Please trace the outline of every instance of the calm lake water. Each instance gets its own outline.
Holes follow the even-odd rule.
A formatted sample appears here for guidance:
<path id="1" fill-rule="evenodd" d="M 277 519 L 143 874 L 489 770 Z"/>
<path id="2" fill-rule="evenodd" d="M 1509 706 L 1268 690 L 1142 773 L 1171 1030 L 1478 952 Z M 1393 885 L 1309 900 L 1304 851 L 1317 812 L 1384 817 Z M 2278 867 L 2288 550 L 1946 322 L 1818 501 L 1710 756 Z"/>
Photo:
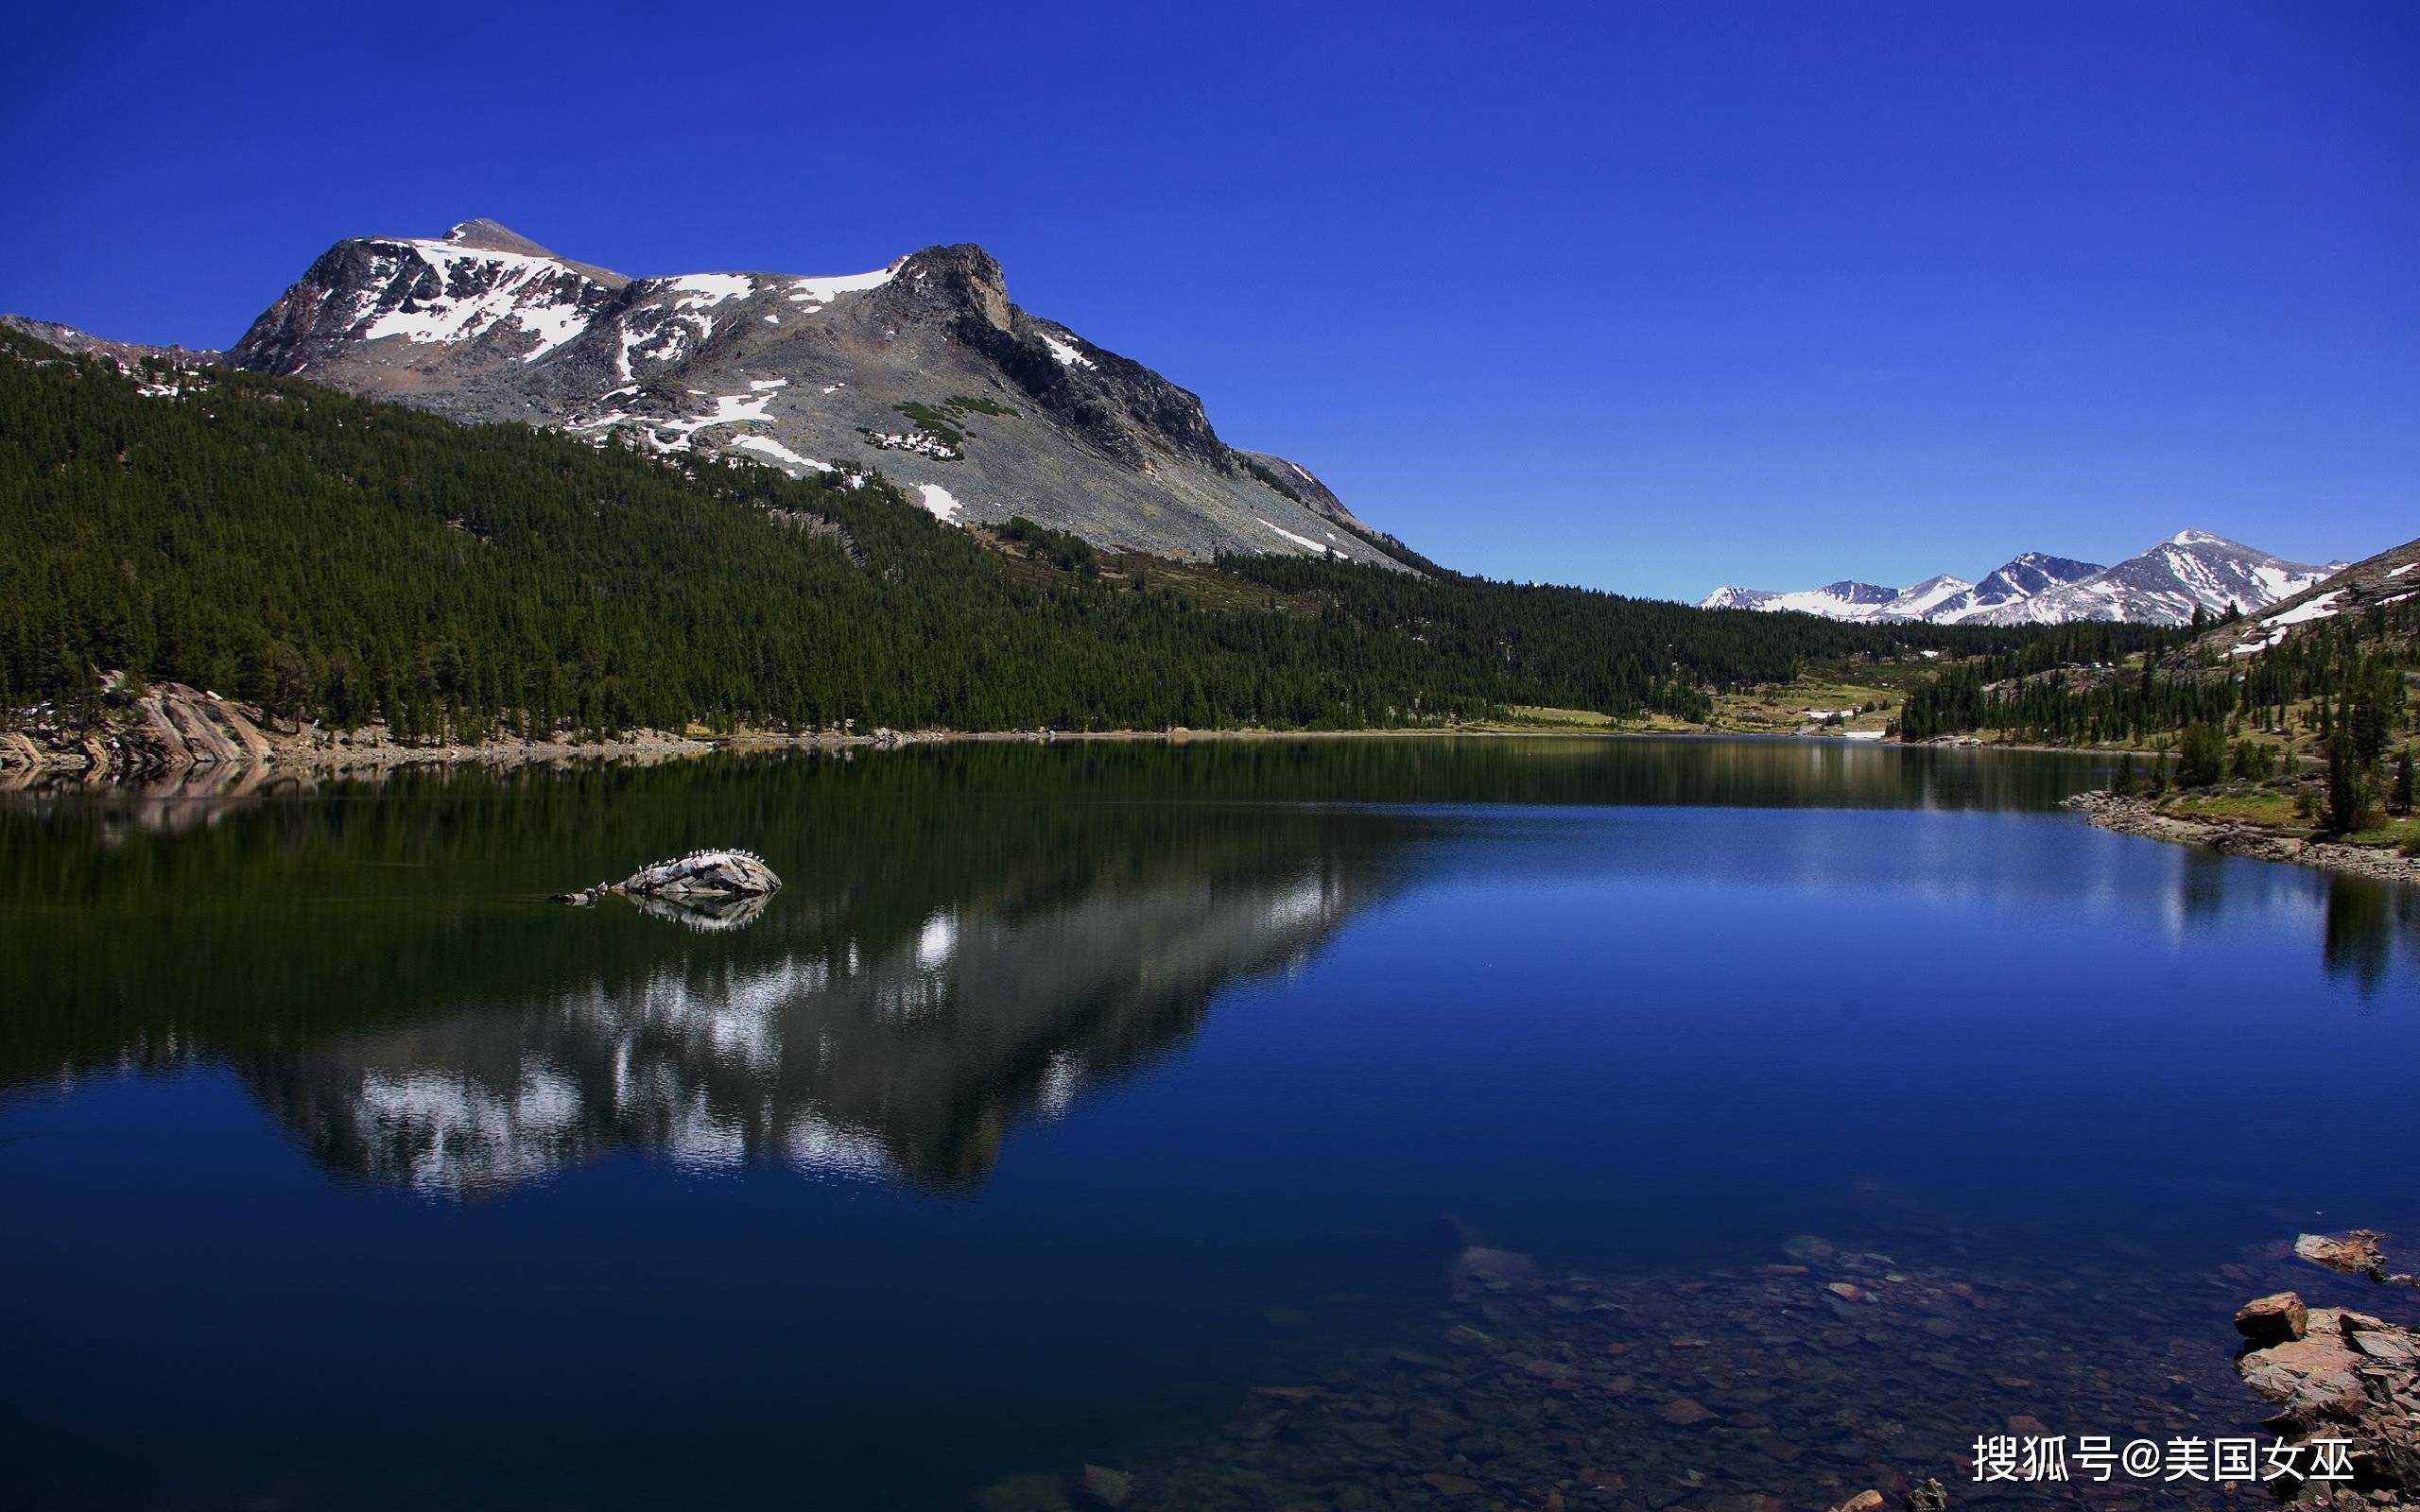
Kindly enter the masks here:
<path id="1" fill-rule="evenodd" d="M 506 775 L 412 773 L 295 793 L 0 797 L 0 1504 L 21 1507 L 472 1508 L 1047 1508 L 1087 1462 L 1132 1472 L 1135 1507 L 1543 1505 L 1771 1511 L 1934 1472 L 2019 1413 L 2069 1433 L 2239 1433 L 2256 1414 L 2227 1371 L 2233 1307 L 2276 1286 L 2396 1310 L 2279 1254 L 2298 1229 L 2363 1224 L 2420 1235 L 2420 895 L 2094 831 L 2056 804 L 2104 777 L 2092 759 L 1783 741 L 1405 741 L 963 747 Z M 754 848 L 788 883 L 758 914 L 707 919 L 543 900 L 702 844 Z M 1471 1244 L 1526 1254 L 1551 1285 L 1456 1269 Z M 2141 1505 L 2198 1504 L 2154 1485 Z"/>

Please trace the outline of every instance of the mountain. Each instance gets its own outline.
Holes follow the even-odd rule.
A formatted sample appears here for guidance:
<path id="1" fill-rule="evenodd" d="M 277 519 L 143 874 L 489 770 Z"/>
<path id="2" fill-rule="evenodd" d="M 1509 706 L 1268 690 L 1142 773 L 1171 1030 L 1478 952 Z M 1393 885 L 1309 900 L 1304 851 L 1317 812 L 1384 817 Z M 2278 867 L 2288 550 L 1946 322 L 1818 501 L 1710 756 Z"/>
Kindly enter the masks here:
<path id="1" fill-rule="evenodd" d="M 1850 622 L 1899 622 L 1940 619 L 1935 610 L 1939 605 L 1972 592 L 1974 585 L 1953 576 L 1939 575 L 1902 590 L 1851 580 L 1840 580 L 1810 591 L 1774 592 L 1725 586 L 1701 602 L 1699 608 L 1800 611 Z"/>
<path id="2" fill-rule="evenodd" d="M 999 523 L 1017 513 L 1102 545 L 1199 559 L 1219 553 L 1327 555 L 1390 565 L 1392 541 L 1356 517 L 1310 471 L 1288 459 L 1230 446 L 1217 434 L 1197 397 L 1145 367 L 1011 302 L 999 264 L 975 245 L 926 248 L 872 272 L 829 278 L 746 271 L 637 278 L 565 258 L 490 220 L 470 220 L 439 238 L 361 237 L 337 243 L 265 312 L 224 357 L 228 365 L 407 404 L 462 421 L 524 421 L 661 453 L 744 457 L 799 475 L 877 467 L 947 523 Z"/>
<path id="3" fill-rule="evenodd" d="M 1852 621 L 1870 619 L 1897 597 L 1900 591 L 1853 580 L 1841 580 L 1811 590 L 1789 592 L 1766 591 L 1726 586 L 1710 594 L 1698 607 L 1708 609 L 1743 609 L 1813 613 L 1835 619 Z"/>
<path id="4" fill-rule="evenodd" d="M 1801 610 L 1841 620 L 2007 626 L 2098 621 L 2180 626 L 2190 622 L 2196 609 L 2217 615 L 2233 606 L 2248 612 L 2281 602 L 2343 566 L 2298 564 L 2210 533 L 2187 529 L 2113 567 L 2031 552 L 2022 554 L 1972 584 L 1943 575 L 1900 591 L 1846 581 L 1795 593 L 1724 587 L 1702 601 L 1701 607 Z"/>
<path id="5" fill-rule="evenodd" d="M 2029 551 L 1994 570 L 1961 594 L 1940 602 L 1927 618 L 1938 623 L 1959 623 L 1978 619 L 2003 607 L 2033 597 L 2051 589 L 2081 580 L 2103 570 L 2100 565 Z"/>
<path id="6" fill-rule="evenodd" d="M 2197 650 L 2205 644 L 2227 659 L 2258 656 L 2298 633 L 2296 627 L 2410 602 L 2420 595 L 2420 540 L 2415 540 L 2342 568 L 2320 581 L 2239 622 L 2211 627 L 2202 637 L 2170 652 L 2166 664 L 2180 670 L 2194 663 Z"/>
<path id="7" fill-rule="evenodd" d="M 945 524 L 885 477 L 720 465 L 695 452 L 656 456 L 541 426 L 460 424 L 422 410 L 225 367 L 136 366 L 0 332 L 0 765 L 166 766 L 250 728 L 305 759 L 341 760 L 366 747 L 413 747 L 617 731 L 1118 729 L 1442 726 L 1524 705 L 1704 720 L 1713 690 L 1788 681 L 1806 662 L 1927 648 L 1969 655 L 2011 651 L 2035 632 L 1706 613 L 1682 605 L 1284 554 L 1227 558 L 1215 564 L 1101 557 L 1046 526 L 980 538 Z M 249 706 L 242 724 L 155 741 L 146 731 L 198 699 Z"/>
<path id="8" fill-rule="evenodd" d="M 2223 614 L 2231 606 L 2249 613 L 2287 599 L 2342 568 L 2342 561 L 2318 566 L 2292 562 L 2214 534 L 2187 529 L 2120 563 L 2079 580 L 2016 601 L 1977 617 L 1982 623 L 2008 625 L 2099 620 L 2164 625 L 2189 624 L 2197 609 L 2207 614 Z"/>
<path id="9" fill-rule="evenodd" d="M 197 351 L 178 346 L 162 346 L 105 339 L 62 324 L 13 315 L 0 315 L 0 326 L 72 353 L 101 355 L 126 367 L 150 359 L 183 368 L 216 363 L 222 355 L 216 352 Z"/>

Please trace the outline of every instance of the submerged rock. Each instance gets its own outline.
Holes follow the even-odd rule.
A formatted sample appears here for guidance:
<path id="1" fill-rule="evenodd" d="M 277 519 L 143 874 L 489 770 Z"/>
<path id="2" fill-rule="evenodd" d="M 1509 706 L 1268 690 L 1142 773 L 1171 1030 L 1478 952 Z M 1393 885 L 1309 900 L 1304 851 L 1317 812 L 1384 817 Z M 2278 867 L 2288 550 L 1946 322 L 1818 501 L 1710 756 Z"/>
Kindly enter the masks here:
<path id="1" fill-rule="evenodd" d="M 1536 1274 L 1536 1266 L 1531 1258 L 1526 1254 L 1473 1245 L 1464 1248 L 1458 1259 L 1456 1272 L 1457 1278 L 1480 1282 L 1507 1282 L 1525 1280 Z"/>
<path id="2" fill-rule="evenodd" d="M 1101 1507 L 1112 1509 L 1124 1508 L 1134 1495 L 1134 1481 L 1132 1474 L 1115 1469 L 1090 1464 L 1085 1464 L 1079 1486 L 1086 1500 Z"/>
<path id="3" fill-rule="evenodd" d="M 1046 1472 L 1028 1472 L 1008 1477 L 976 1493 L 973 1500 L 979 1512 L 1073 1512 L 1061 1477 Z"/>

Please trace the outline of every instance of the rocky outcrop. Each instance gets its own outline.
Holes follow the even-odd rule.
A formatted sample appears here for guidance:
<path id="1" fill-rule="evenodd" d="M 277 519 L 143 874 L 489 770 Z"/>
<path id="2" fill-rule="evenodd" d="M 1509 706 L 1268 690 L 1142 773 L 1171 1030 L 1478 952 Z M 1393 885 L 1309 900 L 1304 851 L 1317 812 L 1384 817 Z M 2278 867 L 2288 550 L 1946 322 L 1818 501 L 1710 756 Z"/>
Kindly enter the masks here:
<path id="1" fill-rule="evenodd" d="M 263 717 L 258 710 L 181 683 L 163 682 L 132 695 L 127 682 L 112 676 L 111 699 L 119 706 L 99 725 L 44 723 L 39 711 L 26 728 L 0 731 L 0 769 L 32 773 L 79 769 L 88 781 L 147 782 L 205 768 L 265 765 L 278 755 L 278 747 L 262 729 Z"/>
<path id="2" fill-rule="evenodd" d="M 560 902 L 583 906 L 609 893 L 624 894 L 637 900 L 667 902 L 691 908 L 724 901 L 761 900 L 781 888 L 781 880 L 762 859 L 748 851 L 735 850 L 700 850 L 684 856 L 646 866 L 621 882 L 557 896 Z"/>
<path id="3" fill-rule="evenodd" d="M 2400 1507 L 2420 1505 L 2420 1331 L 2343 1307 L 2307 1307 L 2298 1294 L 2288 1292 L 2256 1299 L 2237 1314 L 2236 1326 L 2249 1342 L 2236 1367 L 2244 1383 L 2277 1410 L 2266 1422 L 2283 1443 L 2298 1448 L 2305 1465 L 2316 1465 L 2321 1442 L 2343 1444 L 2340 1479 L 2280 1477 L 2270 1484 L 2282 1499 L 2311 1506 Z M 2339 1236 L 2303 1235 L 2294 1247 L 2296 1254 L 2324 1267 L 2390 1284 L 2420 1285 L 2420 1278 L 2389 1270 L 2377 1234 L 2367 1229 Z"/>
<path id="4" fill-rule="evenodd" d="M 616 885 L 614 890 L 637 896 L 678 899 L 764 896 L 779 889 L 782 882 L 761 859 L 749 851 L 731 850 L 700 850 L 683 857 L 645 867 Z"/>
<path id="5" fill-rule="evenodd" d="M 2065 800 L 2065 807 L 2080 812 L 2095 826 L 2122 833 L 2264 860 L 2291 863 L 2394 882 L 2420 883 L 2420 860 L 2379 848 L 2349 845 L 2282 833 L 2255 825 L 2197 819 L 2163 813 L 2152 799 L 2100 790 L 2077 794 Z"/>

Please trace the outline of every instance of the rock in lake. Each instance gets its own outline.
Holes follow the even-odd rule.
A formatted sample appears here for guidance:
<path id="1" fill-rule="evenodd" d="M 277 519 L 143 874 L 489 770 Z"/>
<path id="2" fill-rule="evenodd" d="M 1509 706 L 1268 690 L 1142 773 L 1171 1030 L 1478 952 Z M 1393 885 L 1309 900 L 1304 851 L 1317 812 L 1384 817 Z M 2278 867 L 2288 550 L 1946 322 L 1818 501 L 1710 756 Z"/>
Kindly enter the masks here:
<path id="1" fill-rule="evenodd" d="M 749 851 L 734 850 L 701 850 L 680 858 L 645 867 L 616 885 L 614 890 L 641 897 L 670 898 L 726 898 L 768 895 L 779 889 L 782 882 L 761 859 Z"/>
<path id="2" fill-rule="evenodd" d="M 2234 1316 L 2235 1328 L 2256 1349 L 2305 1337 L 2308 1331 L 2308 1309 L 2297 1294 L 2288 1291 L 2257 1298 L 2242 1307 Z"/>
<path id="3" fill-rule="evenodd" d="M 2341 1235 L 2301 1234 L 2294 1243 L 2293 1251 L 2301 1259 L 2344 1274 L 2366 1275 L 2384 1269 L 2384 1259 L 2380 1245 L 2381 1236 L 2373 1230 L 2356 1228 Z"/>
<path id="4" fill-rule="evenodd" d="M 2324 1308 L 2308 1312 L 2304 1335 L 2247 1352 L 2236 1364 L 2243 1383 L 2279 1410 L 2267 1423 L 2287 1443 L 2305 1444 L 2319 1438 L 2348 1439 L 2353 1487 L 2390 1506 L 2420 1490 L 2420 1333 L 2348 1309 Z"/>

